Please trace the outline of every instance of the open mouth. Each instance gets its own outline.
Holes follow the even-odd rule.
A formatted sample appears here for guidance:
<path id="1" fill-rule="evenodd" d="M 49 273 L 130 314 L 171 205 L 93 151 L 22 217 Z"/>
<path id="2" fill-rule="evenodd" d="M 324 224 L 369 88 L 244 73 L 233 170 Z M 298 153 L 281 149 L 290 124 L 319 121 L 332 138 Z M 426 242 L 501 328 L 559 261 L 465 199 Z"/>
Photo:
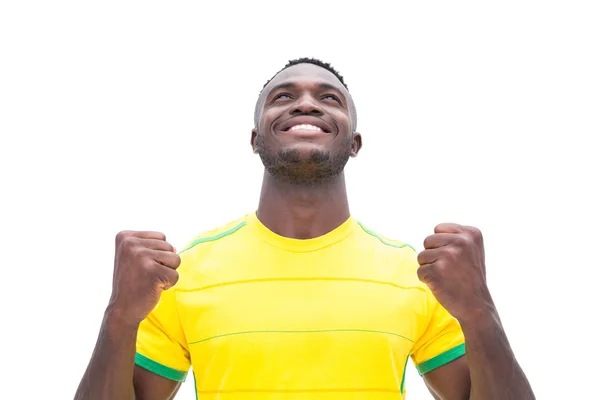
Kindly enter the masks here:
<path id="1" fill-rule="evenodd" d="M 317 126 L 309 124 L 297 124 L 299 125 L 294 125 L 287 129 L 286 130 L 287 132 L 302 131 L 316 132 L 317 133 L 321 132 L 325 132 L 323 129 Z"/>
<path id="2" fill-rule="evenodd" d="M 291 133 L 302 136 L 309 136 L 327 134 L 332 133 L 333 126 L 322 119 L 311 116 L 297 116 L 284 121 L 279 127 L 281 133 Z"/>

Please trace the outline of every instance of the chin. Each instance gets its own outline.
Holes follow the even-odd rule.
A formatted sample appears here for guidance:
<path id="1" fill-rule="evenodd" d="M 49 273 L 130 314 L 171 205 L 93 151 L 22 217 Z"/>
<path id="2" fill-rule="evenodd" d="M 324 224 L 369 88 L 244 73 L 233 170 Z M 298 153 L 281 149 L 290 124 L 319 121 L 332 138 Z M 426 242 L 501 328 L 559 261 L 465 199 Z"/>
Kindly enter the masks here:
<path id="1" fill-rule="evenodd" d="M 296 143 L 286 146 L 282 148 L 282 152 L 296 152 L 302 155 L 307 157 L 316 152 L 319 153 L 324 153 L 329 154 L 330 150 L 325 146 L 321 144 L 312 142 L 299 142 L 301 143 Z"/>

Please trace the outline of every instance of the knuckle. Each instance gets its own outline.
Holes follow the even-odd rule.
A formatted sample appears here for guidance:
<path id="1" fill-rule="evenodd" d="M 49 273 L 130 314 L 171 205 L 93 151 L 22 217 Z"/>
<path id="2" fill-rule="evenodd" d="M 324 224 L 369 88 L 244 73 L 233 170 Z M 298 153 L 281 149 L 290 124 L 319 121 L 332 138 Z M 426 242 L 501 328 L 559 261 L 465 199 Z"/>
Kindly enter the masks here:
<path id="1" fill-rule="evenodd" d="M 423 243 L 424 247 L 427 248 L 432 245 L 434 240 L 435 240 L 435 235 L 430 235 L 426 237 Z"/>
<path id="2" fill-rule="evenodd" d="M 169 268 L 174 270 L 178 268 L 181 262 L 181 260 L 179 256 L 173 253 L 170 253 L 164 256 L 162 263 L 163 262 L 165 266 Z"/>
<path id="3" fill-rule="evenodd" d="M 171 278 L 170 276 L 170 281 L 173 287 L 178 281 L 179 279 L 179 273 L 178 275 L 177 271 L 173 271 Z"/>
<path id="4" fill-rule="evenodd" d="M 160 232 L 153 232 L 153 235 L 157 240 L 166 241 L 166 235 L 164 233 Z"/>
<path id="5" fill-rule="evenodd" d="M 457 234 L 455 238 L 458 246 L 462 246 L 467 245 L 472 242 L 472 239 L 468 233 L 460 233 L 462 234 Z"/>
<path id="6" fill-rule="evenodd" d="M 449 257 L 445 256 L 441 256 L 443 257 L 438 258 L 432 266 L 432 270 L 430 274 L 436 276 L 442 276 L 447 268 L 447 266 L 449 261 Z"/>
<path id="7" fill-rule="evenodd" d="M 417 271 L 418 278 L 423 282 L 426 282 L 431 278 L 433 266 L 431 265 L 424 265 L 420 267 L 419 267 Z"/>
<path id="8" fill-rule="evenodd" d="M 121 231 L 116 234 L 115 241 L 118 245 L 119 244 L 127 237 L 130 236 L 131 232 L 129 231 L 128 231 L 125 230 Z"/>
<path id="9" fill-rule="evenodd" d="M 438 266 L 434 267 L 433 265 L 426 265 L 425 267 L 421 267 L 418 271 L 418 277 L 420 281 L 427 285 L 431 290 L 438 286 L 438 281 L 441 279 L 438 275 Z"/>
<path id="10" fill-rule="evenodd" d="M 135 251 L 140 249 L 136 249 L 137 241 L 134 236 L 128 235 L 121 240 L 121 245 L 123 249 L 130 253 L 135 253 L 137 252 Z"/>
<path id="11" fill-rule="evenodd" d="M 151 263 L 154 261 L 150 258 L 148 250 L 141 246 L 135 246 L 131 247 L 130 254 L 134 259 L 139 260 L 144 263 Z"/>
<path id="12" fill-rule="evenodd" d="M 179 279 L 179 275 L 176 271 L 172 270 L 171 270 L 160 277 L 160 280 L 163 286 L 163 289 L 166 290 L 174 286 L 175 286 Z"/>
<path id="13" fill-rule="evenodd" d="M 124 235 L 121 241 L 121 242 L 123 246 L 128 247 L 132 246 L 134 244 L 134 240 L 133 236 L 127 235 L 125 237 Z"/>
<path id="14" fill-rule="evenodd" d="M 155 268 L 155 262 L 150 258 L 142 258 L 140 262 L 140 266 L 144 269 L 151 273 Z"/>
<path id="15" fill-rule="evenodd" d="M 451 258 L 456 259 L 460 257 L 463 252 L 464 251 L 462 246 L 447 246 L 445 250 L 446 254 Z"/>
<path id="16" fill-rule="evenodd" d="M 153 261 L 148 258 L 144 258 L 146 259 L 142 259 L 135 264 L 137 268 L 142 275 L 143 276 L 147 277 L 155 275 L 156 273 L 154 269 L 155 266 Z"/>
<path id="17" fill-rule="evenodd" d="M 478 228 L 471 226 L 465 226 L 464 229 L 465 233 L 469 236 L 473 238 L 476 238 L 481 236 L 482 235 L 480 230 Z"/>
<path id="18" fill-rule="evenodd" d="M 174 253 L 173 262 L 174 268 L 178 268 L 181 264 L 181 257 L 179 255 L 175 254 Z"/>
<path id="19" fill-rule="evenodd" d="M 470 230 L 471 230 L 471 234 L 475 240 L 481 240 L 483 237 L 481 230 L 475 227 L 471 227 Z"/>
<path id="20" fill-rule="evenodd" d="M 174 248 L 175 247 L 168 242 L 167 241 L 163 241 L 162 245 L 164 249 L 164 251 L 171 252 L 173 252 Z"/>
<path id="21" fill-rule="evenodd" d="M 423 265 L 424 264 L 423 260 L 424 262 L 424 257 L 423 252 L 420 252 L 417 256 L 417 263 L 418 261 L 419 265 Z"/>

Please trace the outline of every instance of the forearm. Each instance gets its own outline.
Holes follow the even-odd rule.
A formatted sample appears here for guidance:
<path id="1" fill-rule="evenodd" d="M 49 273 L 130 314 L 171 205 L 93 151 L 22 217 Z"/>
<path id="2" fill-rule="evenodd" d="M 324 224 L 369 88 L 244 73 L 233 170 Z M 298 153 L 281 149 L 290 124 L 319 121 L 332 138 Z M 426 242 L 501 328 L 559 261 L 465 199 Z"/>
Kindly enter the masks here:
<path id="1" fill-rule="evenodd" d="M 496 310 L 493 308 L 468 321 L 460 321 L 465 337 L 467 358 L 471 380 L 471 400 L 492 400 L 496 399 L 527 400 L 534 400 L 535 396 L 525 374 L 518 363 L 512 351 Z"/>
<path id="2" fill-rule="evenodd" d="M 137 332 L 137 326 L 119 323 L 117 318 L 108 310 L 105 314 L 96 345 L 88 367 L 82 379 L 75 396 L 75 400 L 90 400 L 135 399 L 133 380 L 134 363 Z"/>

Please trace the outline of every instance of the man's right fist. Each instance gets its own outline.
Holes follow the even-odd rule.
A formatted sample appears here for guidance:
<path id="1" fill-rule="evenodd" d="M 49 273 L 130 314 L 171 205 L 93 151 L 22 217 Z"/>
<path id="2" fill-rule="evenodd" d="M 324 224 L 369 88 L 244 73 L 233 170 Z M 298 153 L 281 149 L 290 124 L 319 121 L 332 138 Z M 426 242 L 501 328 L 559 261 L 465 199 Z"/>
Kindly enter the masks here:
<path id="1" fill-rule="evenodd" d="M 112 294 L 109 306 L 110 312 L 126 324 L 139 324 L 154 308 L 157 304 L 163 291 L 175 285 L 178 279 L 177 269 L 182 261 L 175 252 L 175 248 L 167 242 L 164 234 L 157 232 L 145 232 L 123 231 L 116 235 L 115 257 Z"/>

